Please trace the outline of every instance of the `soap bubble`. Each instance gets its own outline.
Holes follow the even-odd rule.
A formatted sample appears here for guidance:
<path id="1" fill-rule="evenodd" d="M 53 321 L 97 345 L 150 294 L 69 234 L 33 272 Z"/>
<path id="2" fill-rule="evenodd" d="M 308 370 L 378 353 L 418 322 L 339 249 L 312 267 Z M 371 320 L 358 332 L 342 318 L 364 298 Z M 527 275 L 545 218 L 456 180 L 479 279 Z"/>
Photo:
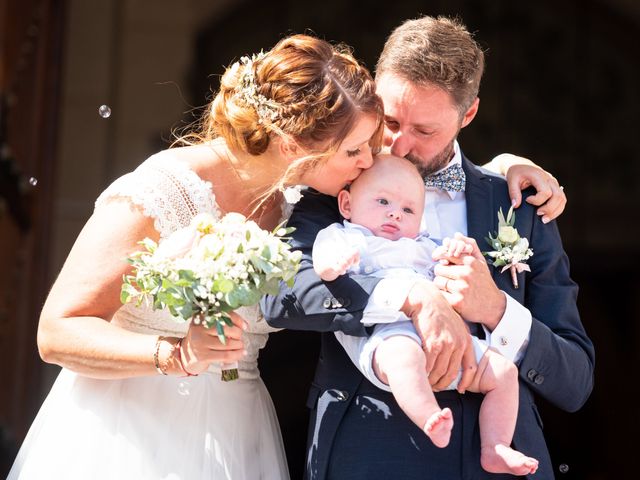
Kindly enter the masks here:
<path id="1" fill-rule="evenodd" d="M 189 383 L 184 381 L 180 381 L 178 385 L 178 393 L 183 396 L 188 396 L 190 393 Z"/>
<path id="2" fill-rule="evenodd" d="M 101 105 L 98 110 L 99 114 L 102 118 L 109 118 L 111 114 L 111 108 L 107 105 Z"/>

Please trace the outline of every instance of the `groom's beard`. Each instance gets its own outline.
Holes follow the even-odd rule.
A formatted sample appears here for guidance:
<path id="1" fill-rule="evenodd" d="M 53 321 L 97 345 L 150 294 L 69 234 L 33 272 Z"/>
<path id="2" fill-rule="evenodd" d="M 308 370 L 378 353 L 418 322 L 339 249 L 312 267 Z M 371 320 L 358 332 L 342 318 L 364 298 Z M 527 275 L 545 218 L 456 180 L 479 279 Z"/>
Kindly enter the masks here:
<path id="1" fill-rule="evenodd" d="M 428 160 L 423 159 L 415 155 L 408 154 L 404 157 L 415 165 L 423 178 L 424 178 L 446 167 L 454 155 L 454 140 L 452 140 L 443 150 L 430 159 Z"/>

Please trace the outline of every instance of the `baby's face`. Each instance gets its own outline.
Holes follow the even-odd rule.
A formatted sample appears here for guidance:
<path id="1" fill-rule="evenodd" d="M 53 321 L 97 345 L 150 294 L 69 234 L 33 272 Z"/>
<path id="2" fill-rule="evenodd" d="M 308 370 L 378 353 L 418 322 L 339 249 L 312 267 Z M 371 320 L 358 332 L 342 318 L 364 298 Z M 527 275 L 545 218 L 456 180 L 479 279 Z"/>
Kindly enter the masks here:
<path id="1" fill-rule="evenodd" d="M 405 169 L 406 165 L 385 160 L 385 165 L 376 165 L 361 175 L 351 186 L 349 193 L 350 212 L 347 218 L 353 223 L 361 225 L 367 228 L 375 235 L 392 240 L 396 240 L 403 237 L 412 238 L 416 237 L 420 230 L 421 219 L 424 207 L 424 185 L 420 176 L 412 165 Z M 401 162 L 408 162 L 402 158 Z"/>

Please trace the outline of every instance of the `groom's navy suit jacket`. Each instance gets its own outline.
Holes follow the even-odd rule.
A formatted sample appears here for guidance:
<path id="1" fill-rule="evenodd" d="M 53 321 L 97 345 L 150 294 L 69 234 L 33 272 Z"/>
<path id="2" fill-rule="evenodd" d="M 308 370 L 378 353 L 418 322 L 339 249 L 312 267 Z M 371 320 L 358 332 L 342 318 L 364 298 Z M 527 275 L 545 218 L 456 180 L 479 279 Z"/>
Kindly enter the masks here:
<path id="1" fill-rule="evenodd" d="M 295 208 L 288 225 L 296 227 L 291 244 L 303 252 L 303 260 L 293 288 L 283 287 L 279 295 L 263 299 L 262 305 L 266 320 L 275 327 L 323 332 L 320 357 L 308 400 L 311 415 L 306 470 L 308 479 L 406 479 L 511 478 L 504 475 L 492 475 L 482 470 L 479 460 L 478 416 L 482 395 L 470 393 L 461 395 L 453 390 L 435 394 L 441 407 L 449 407 L 453 410 L 454 426 L 450 445 L 440 450 L 401 411 L 391 395 L 376 388 L 354 367 L 332 332 L 339 329 L 348 334 L 363 336 L 369 333 L 360 321 L 370 293 L 380 279 L 367 276 L 342 276 L 332 282 L 322 282 L 313 270 L 311 256 L 313 242 L 319 230 L 341 219 L 335 198 L 309 190 Z M 593 387 L 594 349 L 582 326 L 576 304 L 577 286 L 569 277 L 569 262 L 563 249 L 556 223 L 543 224 L 530 205 L 524 202 L 516 212 L 516 228 L 521 236 L 528 238 L 534 253 L 528 262 L 532 271 L 518 274 L 520 288 L 514 289 L 509 272 L 502 273 L 490 265 L 497 286 L 529 309 L 533 317 L 528 348 L 519 365 L 520 390 L 518 418 L 513 447 L 541 461 L 535 479 L 552 479 L 554 475 L 535 402 L 537 395 L 565 411 L 575 411 L 585 403 Z M 466 173 L 466 193 L 468 234 L 483 248 L 487 234 L 498 229 L 497 213 L 500 207 L 506 213 L 511 204 L 505 180 L 473 164 L 463 157 L 463 167 Z"/>

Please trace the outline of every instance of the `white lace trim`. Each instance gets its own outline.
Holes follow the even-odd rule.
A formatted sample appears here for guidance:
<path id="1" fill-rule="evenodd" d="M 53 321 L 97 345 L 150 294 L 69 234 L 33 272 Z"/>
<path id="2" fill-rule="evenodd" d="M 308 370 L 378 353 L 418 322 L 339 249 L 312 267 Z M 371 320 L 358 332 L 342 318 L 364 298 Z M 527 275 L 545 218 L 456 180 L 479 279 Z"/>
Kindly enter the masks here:
<path id="1" fill-rule="evenodd" d="M 144 215 L 154 219 L 154 226 L 161 238 L 165 238 L 175 231 L 188 225 L 193 217 L 200 213 L 211 213 L 218 219 L 220 215 L 215 202 L 215 197 L 210 183 L 203 180 L 185 164 L 164 153 L 152 156 L 134 171 L 123 176 L 113 182 L 98 198 L 95 203 L 96 207 L 112 198 L 127 198 L 134 204 L 142 208 Z"/>

